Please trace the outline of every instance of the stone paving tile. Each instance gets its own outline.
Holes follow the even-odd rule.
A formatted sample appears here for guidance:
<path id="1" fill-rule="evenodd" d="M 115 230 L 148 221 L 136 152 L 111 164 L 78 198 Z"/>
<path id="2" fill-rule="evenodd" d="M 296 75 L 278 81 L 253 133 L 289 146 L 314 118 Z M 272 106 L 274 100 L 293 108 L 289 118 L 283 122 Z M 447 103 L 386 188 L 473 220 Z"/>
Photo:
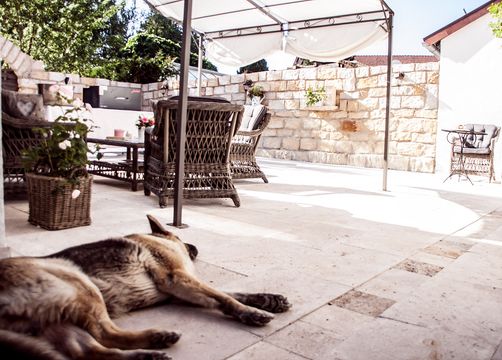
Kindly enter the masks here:
<path id="1" fill-rule="evenodd" d="M 448 257 L 446 257 L 432 254 L 422 251 L 418 251 L 418 252 L 410 256 L 409 259 L 416 261 L 423 262 L 430 264 L 431 264 L 445 268 L 446 267 L 450 264 L 456 260 Z"/>
<path id="2" fill-rule="evenodd" d="M 133 330 L 152 328 L 163 329 L 181 332 L 182 336 L 178 342 L 165 352 L 175 360 L 221 360 L 236 353 L 242 349 L 250 346 L 261 339 L 250 333 L 248 327 L 216 311 L 181 305 L 168 304 L 130 313 L 115 320 L 118 325 L 126 329 Z"/>
<path id="3" fill-rule="evenodd" d="M 443 240 L 429 246 L 422 251 L 432 254 L 451 258 L 456 259 L 467 251 L 472 247 L 473 243 L 466 243 L 456 242 L 445 240 Z"/>
<path id="4" fill-rule="evenodd" d="M 498 240 L 491 235 L 502 230 L 502 210 L 498 209 L 490 212 L 484 216 L 477 222 L 466 227 L 455 233 L 455 236 L 462 237 L 468 237 L 474 239 L 487 239 Z M 474 233 L 473 231 L 473 227 L 478 227 Z M 483 225 L 478 224 L 480 221 Z"/>
<path id="5" fill-rule="evenodd" d="M 297 321 L 284 329 L 268 337 L 265 341 L 277 346 L 310 359 L 328 359 L 333 360 L 337 359 L 336 354 L 336 347 L 341 344 L 341 340 L 337 339 L 335 334 L 330 331 L 315 325 L 301 321 Z"/>
<path id="6" fill-rule="evenodd" d="M 459 258 L 447 268 L 436 276 L 446 281 L 461 281 L 477 285 L 482 285 L 502 289 L 502 264 L 501 257 L 494 254 L 492 255 L 483 255 L 469 251 Z"/>
<path id="7" fill-rule="evenodd" d="M 417 326 L 387 319 L 377 318 L 341 344 L 337 344 L 335 356 L 339 359 L 348 360 L 425 360 L 446 360 L 451 359 L 462 360 L 489 359 L 495 348 L 491 344 L 479 339 L 462 336 L 452 332 Z"/>
<path id="8" fill-rule="evenodd" d="M 308 359 L 298 354 L 295 354 L 287 350 L 283 349 L 271 344 L 264 341 L 262 341 L 242 351 L 231 357 L 227 360 L 262 360 L 266 359 L 275 360 L 297 360 Z"/>
<path id="9" fill-rule="evenodd" d="M 410 296 L 398 302 L 384 312 L 381 316 L 387 318 L 434 329 L 439 329 L 455 333 L 460 336 L 470 337 L 494 345 L 499 344 L 502 331 L 502 289 L 483 285 L 473 284 L 467 282 L 454 280 L 445 276 L 447 272 L 442 272 L 423 284 Z"/>
<path id="10" fill-rule="evenodd" d="M 321 307 L 334 298 L 350 290 L 347 286 L 313 277 L 304 273 L 300 273 L 291 271 L 279 271 L 273 269 L 255 276 L 243 279 L 226 284 L 222 289 L 228 291 L 251 292 L 263 292 L 278 293 L 287 297 L 292 306 L 290 310 L 284 313 L 276 314 L 274 319 L 266 327 L 255 327 L 249 328 L 249 331 L 260 336 L 267 336 Z"/>
<path id="11" fill-rule="evenodd" d="M 265 239 L 259 237 L 242 234 L 237 238 L 228 238 L 223 241 L 221 234 L 206 232 L 203 238 L 192 235 L 181 238 L 195 245 L 199 248 L 200 259 L 215 264 L 232 271 L 251 276 L 263 273 L 264 266 L 269 269 L 271 265 L 262 264 L 273 264 L 274 272 L 284 272 L 303 273 L 314 278 L 331 281 L 351 287 L 358 285 L 368 280 L 376 274 L 386 270 L 402 260 L 400 256 L 352 246 L 344 245 L 339 243 L 332 246 L 327 245 L 324 249 L 309 248 L 296 244 L 292 238 L 285 240 L 281 237 Z"/>
<path id="12" fill-rule="evenodd" d="M 356 290 L 396 301 L 396 302 L 406 298 L 422 285 L 424 283 L 429 280 L 429 277 L 415 273 L 396 269 L 390 269 L 360 286 Z"/>
<path id="13" fill-rule="evenodd" d="M 375 317 L 379 315 L 394 304 L 394 300 L 383 298 L 370 294 L 355 290 L 351 290 L 332 301 L 333 304 L 346 309 L 354 311 L 358 313 Z"/>
<path id="14" fill-rule="evenodd" d="M 495 352 L 491 358 L 491 360 L 502 360 L 502 342 L 497 348 Z"/>
<path id="15" fill-rule="evenodd" d="M 409 259 L 408 258 L 394 267 L 396 269 L 400 269 L 405 271 L 427 276 L 432 277 L 443 269 L 443 267 L 435 265 L 417 261 Z"/>
<path id="16" fill-rule="evenodd" d="M 333 305 L 326 305 L 302 318 L 301 321 L 316 325 L 320 327 L 331 331 L 338 340 L 345 340 L 362 327 L 368 323 L 374 320 L 374 317 L 362 314 Z"/>
<path id="17" fill-rule="evenodd" d="M 206 262 L 201 260 L 195 260 L 195 267 L 198 278 L 209 285 L 218 289 L 220 289 L 226 286 L 226 284 L 233 283 L 238 283 L 243 281 L 247 276 L 242 274 L 236 273 L 215 265 Z"/>

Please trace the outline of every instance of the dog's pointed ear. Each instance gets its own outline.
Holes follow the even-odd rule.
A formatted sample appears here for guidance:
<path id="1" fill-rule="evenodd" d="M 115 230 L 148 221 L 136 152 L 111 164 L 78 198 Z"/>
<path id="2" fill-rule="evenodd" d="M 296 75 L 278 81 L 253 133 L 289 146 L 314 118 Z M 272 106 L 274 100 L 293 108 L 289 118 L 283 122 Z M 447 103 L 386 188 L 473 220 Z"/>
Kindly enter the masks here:
<path id="1" fill-rule="evenodd" d="M 162 234 L 167 236 L 168 235 L 172 235 L 172 233 L 164 228 L 162 224 L 154 217 L 151 215 L 147 214 L 147 217 L 149 221 L 150 226 L 152 233 Z"/>

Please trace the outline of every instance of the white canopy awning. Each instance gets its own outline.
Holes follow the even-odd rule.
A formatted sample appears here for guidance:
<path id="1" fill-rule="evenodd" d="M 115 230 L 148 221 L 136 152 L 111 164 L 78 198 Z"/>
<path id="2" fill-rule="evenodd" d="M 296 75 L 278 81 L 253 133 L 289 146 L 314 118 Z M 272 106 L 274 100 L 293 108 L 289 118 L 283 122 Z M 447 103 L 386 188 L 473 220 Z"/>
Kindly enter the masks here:
<path id="1" fill-rule="evenodd" d="M 307 59 L 326 62 L 343 59 L 385 37 L 388 31 L 387 18 L 390 10 L 384 2 L 379 0 L 205 0 L 193 0 L 192 29 L 204 35 L 206 42 L 206 55 L 215 65 L 243 66 L 264 58 L 279 50 Z M 177 21 L 182 21 L 184 0 L 145 0 L 162 14 Z"/>
<path id="2" fill-rule="evenodd" d="M 175 173 L 173 226 L 183 226 L 181 217 L 183 192 L 184 154 L 186 136 L 187 100 L 190 35 L 191 28 L 203 35 L 207 42 L 206 55 L 213 63 L 234 66 L 243 66 L 257 61 L 278 50 L 284 51 L 303 58 L 321 61 L 336 61 L 347 57 L 388 35 L 387 98 L 385 125 L 383 190 L 386 190 L 387 182 L 390 97 L 393 12 L 383 0 L 145 0 L 162 14 L 167 17 L 183 23 L 183 36 L 181 57 L 180 90 L 177 118 L 176 166 Z"/>

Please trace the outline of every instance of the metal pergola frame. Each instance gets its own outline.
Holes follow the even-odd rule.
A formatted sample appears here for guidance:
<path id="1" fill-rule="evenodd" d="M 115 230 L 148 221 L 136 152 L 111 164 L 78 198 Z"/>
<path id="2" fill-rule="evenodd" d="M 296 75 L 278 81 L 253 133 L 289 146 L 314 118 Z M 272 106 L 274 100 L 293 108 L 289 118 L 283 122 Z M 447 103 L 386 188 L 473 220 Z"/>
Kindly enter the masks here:
<path id="1" fill-rule="evenodd" d="M 392 65 L 393 11 L 384 0 L 379 0 L 383 10 L 354 13 L 314 19 L 308 19 L 287 23 L 283 23 L 278 19 L 270 14 L 266 9 L 275 6 L 262 7 L 253 0 L 247 0 L 250 4 L 251 8 L 234 11 L 239 12 L 258 9 L 273 20 L 275 24 L 232 29 L 224 29 L 199 35 L 208 39 L 214 39 L 280 32 L 284 32 L 319 27 L 337 26 L 378 21 L 385 21 L 386 27 L 381 27 L 388 33 L 387 50 L 387 78 L 383 166 L 383 191 L 387 191 L 388 155 L 391 85 Z M 183 184 L 186 135 L 188 88 L 188 72 L 189 68 L 192 13 L 192 0 L 171 0 L 155 6 L 156 8 L 167 4 L 184 1 L 183 25 L 182 23 L 183 32 L 180 63 L 180 78 L 179 101 L 177 112 L 177 129 L 176 170 L 174 189 L 173 219 L 172 226 L 183 227 L 182 218 Z M 292 0 L 287 4 L 305 3 L 309 0 Z M 199 51 L 199 72 L 202 63 L 201 58 L 201 45 Z M 351 16 L 357 18 L 350 21 Z M 224 13 L 207 16 L 216 16 Z M 364 19 L 365 15 L 371 18 Z"/>

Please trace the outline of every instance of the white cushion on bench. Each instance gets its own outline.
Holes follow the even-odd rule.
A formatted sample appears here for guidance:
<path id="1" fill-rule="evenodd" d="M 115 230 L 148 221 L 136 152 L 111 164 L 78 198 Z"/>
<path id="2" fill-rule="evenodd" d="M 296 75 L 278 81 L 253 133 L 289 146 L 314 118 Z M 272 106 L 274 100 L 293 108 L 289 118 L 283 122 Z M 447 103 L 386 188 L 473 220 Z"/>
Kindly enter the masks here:
<path id="1" fill-rule="evenodd" d="M 266 107 L 263 105 L 244 105 L 244 109 L 242 121 L 239 130 L 245 131 L 249 131 L 253 130 L 257 120 L 259 119 L 259 116 L 264 109 Z"/>

